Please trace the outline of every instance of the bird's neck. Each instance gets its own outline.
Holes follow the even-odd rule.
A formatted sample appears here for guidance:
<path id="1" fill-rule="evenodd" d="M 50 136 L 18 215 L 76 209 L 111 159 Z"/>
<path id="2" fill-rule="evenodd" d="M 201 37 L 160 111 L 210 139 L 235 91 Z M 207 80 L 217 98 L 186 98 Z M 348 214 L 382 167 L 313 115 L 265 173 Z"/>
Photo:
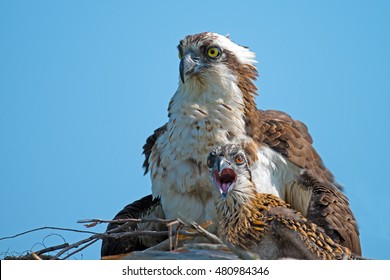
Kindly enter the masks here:
<path id="1" fill-rule="evenodd" d="M 251 191 L 246 190 L 243 188 L 238 192 L 233 192 L 231 196 L 227 196 L 226 199 L 220 198 L 216 203 L 217 214 L 220 220 L 219 229 L 219 235 L 232 244 L 240 247 L 246 249 L 254 245 L 261 240 L 268 229 L 268 220 L 273 218 L 267 212 L 274 207 L 285 207 L 287 206 L 283 200 L 271 194 L 259 193 L 252 186 Z"/>
<path id="2" fill-rule="evenodd" d="M 257 202 L 258 196 L 253 187 L 251 192 L 231 192 L 224 198 L 220 197 L 216 203 L 217 214 L 219 219 L 219 234 L 223 239 L 236 246 L 242 247 L 244 249 L 256 244 L 262 237 L 267 229 L 266 223 L 263 220 L 264 216 L 263 211 L 269 208 Z M 251 239 L 247 237 L 251 235 Z"/>
<path id="3" fill-rule="evenodd" d="M 245 108 L 245 101 L 239 88 L 232 82 L 226 81 L 217 83 L 206 88 L 197 87 L 193 85 L 180 85 L 172 99 L 169 106 L 169 120 L 167 128 L 167 133 L 172 144 L 173 153 L 185 146 L 186 153 L 179 151 L 183 156 L 187 156 L 191 159 L 203 166 L 209 152 L 212 148 L 229 143 L 239 143 L 248 140 L 246 125 Z"/>
<path id="4" fill-rule="evenodd" d="M 257 111 L 255 99 L 257 89 L 251 78 L 246 77 L 237 77 L 228 73 L 222 76 L 211 77 L 206 81 L 200 79 L 194 78 L 183 83 L 179 83 L 179 86 L 169 105 L 168 112 L 170 118 L 179 112 L 186 116 L 186 113 L 191 114 L 191 109 L 201 108 L 207 115 L 211 111 L 218 111 L 223 115 L 231 117 L 236 117 L 242 120 L 245 127 L 248 122 L 252 121 L 256 122 L 257 118 Z"/>

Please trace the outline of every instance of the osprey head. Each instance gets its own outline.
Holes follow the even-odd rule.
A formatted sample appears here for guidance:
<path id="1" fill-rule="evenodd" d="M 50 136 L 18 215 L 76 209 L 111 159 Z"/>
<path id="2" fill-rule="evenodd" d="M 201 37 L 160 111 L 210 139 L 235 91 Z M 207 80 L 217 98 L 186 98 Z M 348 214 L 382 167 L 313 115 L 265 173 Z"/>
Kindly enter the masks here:
<path id="1" fill-rule="evenodd" d="M 215 187 L 220 191 L 222 197 L 225 198 L 229 195 L 234 196 L 234 193 L 244 193 L 251 189 L 255 189 L 252 183 L 251 172 L 248 165 L 248 160 L 245 151 L 238 145 L 229 144 L 224 146 L 220 146 L 214 149 L 210 152 L 207 160 L 207 164 L 210 174 L 210 178 Z M 248 188 L 249 185 L 253 187 Z"/>
<path id="2" fill-rule="evenodd" d="M 236 78 L 241 75 L 245 75 L 251 80 L 257 79 L 257 71 L 254 65 L 256 61 L 254 60 L 255 54 L 244 47 L 238 45 L 231 41 L 228 37 L 220 35 L 216 33 L 206 32 L 197 34 L 186 36 L 180 43 L 178 47 L 180 62 L 180 76 L 182 84 L 187 83 L 194 79 L 204 84 L 208 81 L 212 82 L 221 78 L 227 77 L 232 75 Z"/>

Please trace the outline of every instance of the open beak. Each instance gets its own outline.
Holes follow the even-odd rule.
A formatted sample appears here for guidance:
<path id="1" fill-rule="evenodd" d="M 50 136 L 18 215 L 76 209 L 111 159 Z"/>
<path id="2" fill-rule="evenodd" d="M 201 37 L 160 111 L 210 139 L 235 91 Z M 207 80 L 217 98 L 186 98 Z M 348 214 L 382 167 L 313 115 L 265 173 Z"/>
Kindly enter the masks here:
<path id="1" fill-rule="evenodd" d="M 214 175 L 215 182 L 221 193 L 224 197 L 225 197 L 228 192 L 231 188 L 235 182 L 237 178 L 237 174 L 223 158 L 220 158 L 216 161 L 214 171 L 213 177 Z"/>

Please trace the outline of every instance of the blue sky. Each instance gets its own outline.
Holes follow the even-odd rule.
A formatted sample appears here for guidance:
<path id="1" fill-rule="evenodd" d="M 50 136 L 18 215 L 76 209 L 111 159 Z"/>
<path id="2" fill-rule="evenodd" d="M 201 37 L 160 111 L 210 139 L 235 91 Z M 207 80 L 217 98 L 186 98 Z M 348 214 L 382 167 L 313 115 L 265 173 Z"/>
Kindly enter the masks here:
<path id="1" fill-rule="evenodd" d="M 76 221 L 87 218 L 110 219 L 125 205 L 151 192 L 149 175 L 143 177 L 141 148 L 149 134 L 167 120 L 167 105 L 178 84 L 177 44 L 185 35 L 206 31 L 229 34 L 235 42 L 250 47 L 257 55 L 259 74 L 257 104 L 259 108 L 282 110 L 307 124 L 314 140 L 314 145 L 345 190 L 360 227 L 363 256 L 377 259 L 390 259 L 390 224 L 388 204 L 390 193 L 388 180 L 390 151 L 387 147 L 390 136 L 388 111 L 390 87 L 390 4 L 386 1 L 202 1 L 166 1 L 0 1 L 0 163 L 1 217 L 0 238 L 35 228 L 49 226 L 83 229 Z M 48 230 L 0 242 L 0 259 L 6 254 L 16 254 L 66 242 L 71 243 L 89 236 Z M 100 241 L 74 257 L 78 259 L 99 259 L 100 246 Z M 92 230 L 104 231 L 105 225 Z"/>

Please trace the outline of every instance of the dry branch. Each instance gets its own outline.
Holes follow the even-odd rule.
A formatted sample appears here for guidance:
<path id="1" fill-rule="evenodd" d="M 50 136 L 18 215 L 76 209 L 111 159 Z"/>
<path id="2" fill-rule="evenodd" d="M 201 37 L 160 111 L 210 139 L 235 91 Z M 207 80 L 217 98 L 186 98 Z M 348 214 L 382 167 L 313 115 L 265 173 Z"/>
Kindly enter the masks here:
<path id="1" fill-rule="evenodd" d="M 168 223 L 176 221 L 175 219 L 166 219 L 150 218 L 134 219 L 128 218 L 130 219 L 118 219 L 112 220 L 94 219 L 90 219 L 78 220 L 77 223 L 80 223 L 87 224 L 86 226 L 88 227 L 88 224 L 93 224 L 110 223 L 125 223 L 129 222 L 136 223 L 151 223 L 149 222 L 155 223 L 159 223 L 168 224 Z"/>
<path id="2" fill-rule="evenodd" d="M 71 229 L 67 228 L 57 227 L 45 226 L 47 227 L 43 227 L 37 228 L 20 233 L 12 236 L 9 236 L 0 238 L 0 241 L 8 239 L 11 239 L 24 235 L 34 232 L 44 230 L 51 229 L 53 230 L 68 231 L 79 233 L 96 234 L 96 232 L 87 231 L 83 230 Z"/>
<path id="3" fill-rule="evenodd" d="M 16 238 L 26 234 L 47 229 L 90 234 L 90 236 L 72 244 L 65 243 L 43 249 L 39 251 L 32 252 L 22 258 L 35 259 L 66 259 L 80 252 L 93 244 L 99 240 L 107 238 L 121 238 L 127 236 L 167 236 L 166 240 L 155 246 L 145 250 L 146 254 L 152 255 L 159 251 L 167 251 L 176 249 L 183 244 L 182 240 L 199 236 L 203 236 L 209 239 L 212 243 L 223 244 L 218 238 L 194 222 L 183 222 L 183 219 L 166 219 L 145 218 L 141 219 L 121 219 L 113 220 L 93 219 L 79 220 L 78 223 L 85 224 L 86 227 L 92 227 L 98 224 L 105 223 L 117 223 L 122 225 L 102 233 L 90 231 L 58 227 L 42 227 L 27 231 L 11 236 L 0 238 L 0 241 L 7 239 Z M 169 230 L 161 231 L 127 231 L 130 226 L 135 223 L 155 223 L 164 224 Z M 44 254 L 52 252 L 57 252 L 50 257 Z M 65 252 L 68 255 L 64 256 Z"/>

